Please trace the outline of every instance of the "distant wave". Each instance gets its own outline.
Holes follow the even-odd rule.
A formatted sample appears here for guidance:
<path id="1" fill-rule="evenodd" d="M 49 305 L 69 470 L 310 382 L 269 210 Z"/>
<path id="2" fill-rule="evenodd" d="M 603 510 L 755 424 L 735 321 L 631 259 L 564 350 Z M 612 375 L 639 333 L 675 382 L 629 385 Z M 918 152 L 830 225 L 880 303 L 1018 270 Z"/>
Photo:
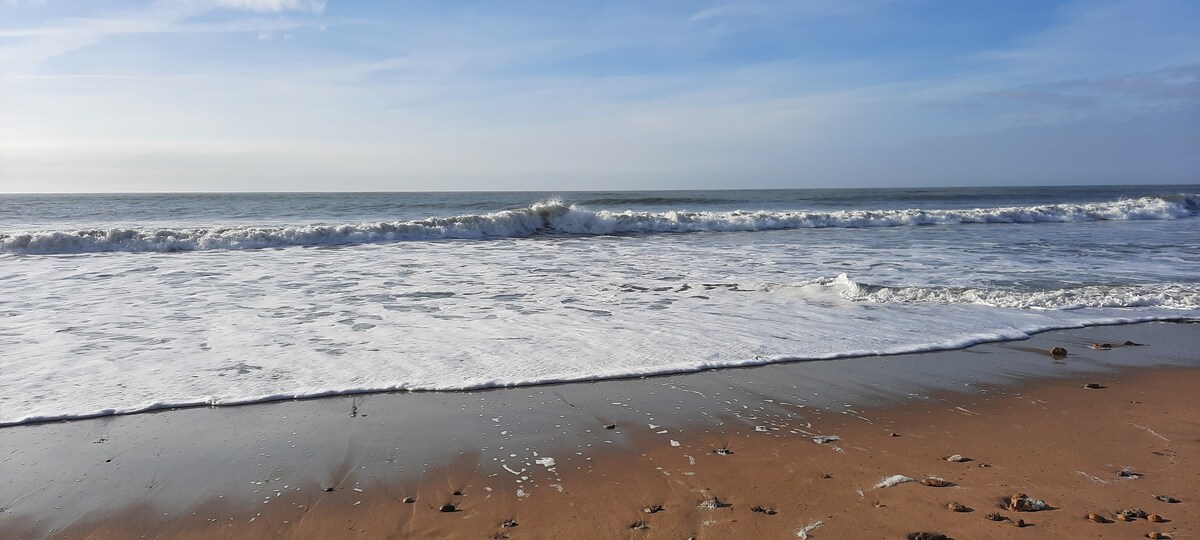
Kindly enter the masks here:
<path id="1" fill-rule="evenodd" d="M 640 212 L 590 211 L 555 200 L 536 203 L 528 207 L 484 214 L 418 220 L 335 225 L 206 227 L 202 228 L 127 228 L 37 231 L 0 234 L 0 253 L 57 254 L 100 252 L 160 252 L 251 249 L 293 246 L 338 245 L 423 240 L 508 238 L 550 234 L 595 235 L 699 232 L 754 231 L 813 228 L 861 228 L 936 225 L 1181 219 L 1200 214 L 1200 195 L 1181 194 L 1163 197 L 1147 197 L 1091 204 L 1057 204 L 998 208 L 816 211 Z"/>
<path id="2" fill-rule="evenodd" d="M 1134 285 L 1088 286 L 1040 291 L 1016 291 L 1009 289 L 998 289 L 955 287 L 894 287 L 864 284 L 853 281 L 845 273 L 833 278 L 822 278 L 811 283 L 817 285 L 834 287 L 842 297 L 848 300 L 881 303 L 926 304 L 974 304 L 994 307 L 1056 310 L 1090 308 L 1119 308 L 1156 307 L 1185 310 L 1200 309 L 1200 285 L 1174 283 Z"/>

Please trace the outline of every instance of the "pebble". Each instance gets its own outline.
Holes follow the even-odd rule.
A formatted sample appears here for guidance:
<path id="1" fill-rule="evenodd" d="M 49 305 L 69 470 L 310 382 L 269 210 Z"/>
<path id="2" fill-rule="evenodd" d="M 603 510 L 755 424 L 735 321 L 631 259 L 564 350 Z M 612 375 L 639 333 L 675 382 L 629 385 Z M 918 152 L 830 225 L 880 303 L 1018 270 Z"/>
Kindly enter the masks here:
<path id="1" fill-rule="evenodd" d="M 720 448 L 713 451 L 713 453 L 720 455 L 731 455 L 735 453 L 731 450 L 727 448 Z"/>
<path id="2" fill-rule="evenodd" d="M 997 513 L 991 513 L 986 516 L 986 519 L 993 521 L 1003 521 L 1009 518 Z"/>
<path id="3" fill-rule="evenodd" d="M 752 506 L 751 511 L 757 513 L 762 513 L 768 515 L 775 515 L 777 512 L 772 508 L 765 508 L 757 505 L 753 507 Z"/>
<path id="4" fill-rule="evenodd" d="M 950 540 L 947 536 L 943 534 L 931 532 L 914 532 L 908 534 L 906 537 L 907 540 Z"/>
<path id="5" fill-rule="evenodd" d="M 630 525 L 630 530 L 648 530 L 649 528 L 647 524 L 643 521 L 637 521 Z"/>
<path id="6" fill-rule="evenodd" d="M 662 505 L 654 504 L 647 507 L 643 508 L 643 512 L 649 514 L 656 513 L 663 510 Z"/>
<path id="7" fill-rule="evenodd" d="M 1068 353 L 1066 349 L 1062 347 L 1055 347 L 1051 349 L 1050 354 L 1053 356 L 1066 356 Z"/>
<path id="8" fill-rule="evenodd" d="M 1095 523 L 1109 523 L 1112 521 L 1107 518 L 1098 514 L 1094 513 L 1090 513 L 1086 516 L 1088 520 Z"/>
<path id="9" fill-rule="evenodd" d="M 1168 495 L 1157 495 L 1155 498 L 1160 501 L 1173 504 L 1181 502 L 1180 500 Z"/>
<path id="10" fill-rule="evenodd" d="M 955 454 L 945 458 L 945 461 L 958 463 L 970 461 L 970 458 L 965 457 L 959 454 Z"/>
<path id="11" fill-rule="evenodd" d="M 408 504 L 415 503 L 416 501 L 417 500 L 413 497 L 409 496 L 408 497 L 404 497 L 402 500 L 403 503 Z"/>
<path id="12" fill-rule="evenodd" d="M 454 512 L 458 509 L 454 504 L 450 503 L 446 503 L 442 505 L 437 509 L 441 512 Z"/>
<path id="13" fill-rule="evenodd" d="M 322 490 L 325 492 L 331 492 L 335 491 L 335 488 L 333 487 L 327 487 Z"/>
<path id="14" fill-rule="evenodd" d="M 1146 534 L 1146 538 L 1155 539 L 1170 539 L 1171 537 L 1165 533 L 1157 532 L 1150 532 Z"/>
<path id="15" fill-rule="evenodd" d="M 962 504 L 956 502 L 952 502 L 947 505 L 948 509 L 955 512 L 968 512 L 972 510 L 970 508 Z"/>
<path id="16" fill-rule="evenodd" d="M 1088 383 L 1083 385 L 1083 388 L 1088 389 L 1101 389 L 1104 387 L 1103 386 L 1097 383 Z"/>
<path id="17" fill-rule="evenodd" d="M 1022 519 L 1018 519 L 1013 525 L 1019 528 L 1023 528 L 1026 527 L 1026 523 Z"/>
<path id="18" fill-rule="evenodd" d="M 612 430 L 616 429 L 616 425 L 614 424 L 606 424 L 602 427 L 607 430 Z"/>
<path id="19" fill-rule="evenodd" d="M 941 478 L 933 477 L 928 477 L 921 480 L 921 484 L 931 487 L 946 487 L 952 485 L 952 483 Z"/>
<path id="20" fill-rule="evenodd" d="M 1158 523 L 1162 523 L 1168 521 L 1161 516 L 1157 514 L 1148 514 L 1146 519 L 1151 522 Z"/>
<path id="21" fill-rule="evenodd" d="M 719 501 L 716 497 L 709 497 L 704 499 L 699 503 L 698 508 L 706 510 L 715 510 L 725 505 Z"/>
<path id="22" fill-rule="evenodd" d="M 508 519 L 501 523 L 501 527 L 506 528 L 510 528 L 518 526 L 518 522 L 514 519 Z"/>
<path id="23" fill-rule="evenodd" d="M 1034 512 L 1042 510 L 1048 507 L 1044 500 L 1034 499 L 1023 493 L 1017 493 L 1010 496 L 1010 501 L 1007 508 L 1011 511 L 1024 512 Z"/>
<path id="24" fill-rule="evenodd" d="M 1113 346 L 1109 343 L 1093 343 L 1091 346 L 1092 349 L 1097 350 L 1111 350 Z"/>

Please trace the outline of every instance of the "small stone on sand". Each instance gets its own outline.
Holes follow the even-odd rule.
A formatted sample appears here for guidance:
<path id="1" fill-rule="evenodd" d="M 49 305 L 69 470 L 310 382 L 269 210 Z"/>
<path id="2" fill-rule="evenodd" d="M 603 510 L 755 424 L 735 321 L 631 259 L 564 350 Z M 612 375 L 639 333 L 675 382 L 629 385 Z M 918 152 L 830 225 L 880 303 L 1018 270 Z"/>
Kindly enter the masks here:
<path id="1" fill-rule="evenodd" d="M 901 436 L 899 434 L 895 432 L 891 432 L 889 436 L 892 437 L 897 437 Z"/>
<path id="2" fill-rule="evenodd" d="M 959 454 L 955 454 L 945 458 L 946 461 L 951 462 L 959 463 L 964 462 L 971 461 L 970 458 L 965 457 Z"/>
<path id="3" fill-rule="evenodd" d="M 654 504 L 647 507 L 643 508 L 643 513 L 651 514 L 659 512 L 663 510 L 663 506 L 658 504 Z"/>
<path id="4" fill-rule="evenodd" d="M 1019 528 L 1022 528 L 1026 526 L 1026 523 L 1022 520 L 1024 519 L 1018 519 L 1013 525 Z"/>
<path id="5" fill-rule="evenodd" d="M 1094 513 L 1090 513 L 1086 516 L 1088 520 L 1095 523 L 1109 523 L 1112 521 L 1107 518 L 1101 515 Z"/>
<path id="6" fill-rule="evenodd" d="M 1097 383 L 1088 383 L 1083 385 L 1083 388 L 1088 389 L 1100 389 L 1104 388 L 1103 386 Z"/>
<path id="7" fill-rule="evenodd" d="M 931 532 L 914 532 L 908 534 L 906 537 L 907 540 L 949 540 L 947 536 L 943 534 Z"/>
<path id="8" fill-rule="evenodd" d="M 1116 472 L 1116 476 L 1124 478 L 1139 478 L 1145 475 L 1135 471 L 1127 467 L 1120 470 Z"/>
<path id="9" fill-rule="evenodd" d="M 1130 340 L 1128 340 L 1124 342 L 1123 345 L 1128 346 L 1134 346 L 1141 345 L 1137 343 Z"/>
<path id="10" fill-rule="evenodd" d="M 630 530 L 648 530 L 649 528 L 647 524 L 643 521 L 637 521 L 630 525 Z"/>
<path id="11" fill-rule="evenodd" d="M 335 491 L 335 488 L 333 487 L 327 487 L 322 490 L 325 492 L 331 492 Z"/>
<path id="12" fill-rule="evenodd" d="M 454 504 L 450 503 L 446 503 L 442 505 L 437 509 L 441 512 L 454 512 L 458 509 Z"/>
<path id="13" fill-rule="evenodd" d="M 514 519 L 508 519 L 501 523 L 501 527 L 506 528 L 510 528 L 518 526 L 518 522 Z"/>
<path id="14" fill-rule="evenodd" d="M 1148 514 L 1146 519 L 1151 522 L 1158 523 L 1162 523 L 1168 521 L 1161 516 L 1157 514 Z"/>
<path id="15" fill-rule="evenodd" d="M 616 425 L 614 424 L 607 424 L 602 427 L 607 430 L 612 430 L 616 429 Z"/>
<path id="16" fill-rule="evenodd" d="M 927 477 L 920 481 L 923 485 L 931 487 L 947 487 L 953 485 L 952 483 L 941 478 L 933 477 Z"/>
<path id="17" fill-rule="evenodd" d="M 715 510 L 727 505 L 721 502 L 715 497 L 708 497 L 699 502 L 698 508 L 705 510 Z"/>
<path id="18" fill-rule="evenodd" d="M 775 515 L 777 512 L 772 508 L 766 508 L 757 505 L 753 507 L 752 506 L 751 511 L 757 513 L 762 513 L 768 515 Z"/>
<path id="19" fill-rule="evenodd" d="M 1155 498 L 1160 501 L 1169 503 L 1173 504 L 1181 502 L 1180 500 L 1168 495 L 1157 495 Z"/>
<path id="20" fill-rule="evenodd" d="M 1146 534 L 1146 538 L 1155 539 L 1170 539 L 1171 537 L 1165 533 L 1157 532 L 1150 532 Z"/>
<path id="21" fill-rule="evenodd" d="M 721 455 L 730 455 L 734 454 L 734 452 L 727 448 L 723 447 L 713 451 L 714 454 Z"/>
<path id="22" fill-rule="evenodd" d="M 1111 350 L 1113 346 L 1109 343 L 1093 343 L 1091 346 L 1092 349 L 1099 350 Z"/>
<path id="23" fill-rule="evenodd" d="M 401 501 L 406 504 L 411 504 L 416 502 L 416 498 L 409 496 L 408 497 L 404 497 Z"/>
<path id="24" fill-rule="evenodd" d="M 998 513 L 990 513 L 984 517 L 989 520 L 994 521 L 1003 521 L 1008 519 L 1008 518 Z"/>
<path id="25" fill-rule="evenodd" d="M 954 512 L 967 512 L 971 511 L 971 508 L 956 502 L 952 502 L 947 505 L 948 509 Z"/>
<path id="26" fill-rule="evenodd" d="M 1055 347 L 1050 350 L 1050 354 L 1053 356 L 1066 356 L 1068 353 L 1066 349 L 1061 347 Z"/>
<path id="27" fill-rule="evenodd" d="M 1011 496 L 1007 507 L 1009 511 L 1026 512 L 1034 512 L 1046 509 L 1048 506 L 1044 500 L 1030 498 L 1025 493 L 1016 493 Z"/>

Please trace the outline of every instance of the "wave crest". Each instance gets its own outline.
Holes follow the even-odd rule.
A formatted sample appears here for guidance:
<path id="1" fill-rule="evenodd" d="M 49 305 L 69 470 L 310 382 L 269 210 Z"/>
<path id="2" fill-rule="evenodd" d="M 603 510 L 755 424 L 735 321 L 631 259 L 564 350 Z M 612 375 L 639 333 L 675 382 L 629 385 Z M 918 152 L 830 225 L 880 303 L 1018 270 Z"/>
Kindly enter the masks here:
<path id="1" fill-rule="evenodd" d="M 998 208 L 810 211 L 633 212 L 591 211 L 556 200 L 539 202 L 523 208 L 490 213 L 416 220 L 334 225 L 197 227 L 193 228 L 111 228 L 0 233 L 0 253 L 53 254 L 100 252 L 157 252 L 252 249 L 278 247 L 358 244 L 421 240 L 506 238 L 550 234 L 595 235 L 696 232 L 724 232 L 816 228 L 860 228 L 938 225 L 1180 219 L 1200 214 L 1200 195 L 1181 194 L 1164 197 L 1147 197 L 1092 204 L 1058 204 Z"/>

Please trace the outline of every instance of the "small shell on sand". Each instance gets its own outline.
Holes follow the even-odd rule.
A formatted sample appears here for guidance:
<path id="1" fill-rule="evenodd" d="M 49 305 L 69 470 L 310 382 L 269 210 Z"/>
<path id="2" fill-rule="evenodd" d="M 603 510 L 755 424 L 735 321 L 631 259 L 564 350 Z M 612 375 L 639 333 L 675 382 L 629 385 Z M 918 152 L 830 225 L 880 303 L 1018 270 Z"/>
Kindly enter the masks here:
<path id="1" fill-rule="evenodd" d="M 1090 513 L 1087 515 L 1087 519 L 1095 523 L 1111 523 L 1111 520 L 1101 515 L 1094 513 Z"/>
<path id="2" fill-rule="evenodd" d="M 1013 525 L 1019 528 L 1023 528 L 1026 527 L 1026 523 L 1022 519 L 1018 519 Z"/>
<path id="3" fill-rule="evenodd" d="M 659 512 L 663 510 L 663 506 L 658 504 L 653 504 L 649 506 L 642 509 L 644 513 L 651 514 Z"/>
<path id="4" fill-rule="evenodd" d="M 437 509 L 441 512 L 454 512 L 458 509 L 454 504 L 450 503 L 445 503 Z"/>
<path id="5" fill-rule="evenodd" d="M 1104 388 L 1103 386 L 1097 383 L 1088 383 L 1083 385 L 1083 388 L 1088 389 L 1100 389 Z"/>
<path id="6" fill-rule="evenodd" d="M 1164 533 L 1158 532 L 1150 532 L 1146 534 L 1146 538 L 1155 539 L 1169 539 L 1172 537 Z"/>
<path id="7" fill-rule="evenodd" d="M 1111 350 L 1113 346 L 1109 343 L 1093 343 L 1091 346 L 1092 349 L 1097 350 Z"/>
<path id="8" fill-rule="evenodd" d="M 1162 523 L 1168 521 L 1161 516 L 1157 514 L 1148 514 L 1146 519 L 1151 522 L 1158 523 Z"/>
<path id="9" fill-rule="evenodd" d="M 518 522 L 513 519 L 507 519 L 501 523 L 501 527 L 506 528 L 510 528 L 518 526 Z"/>
<path id="10" fill-rule="evenodd" d="M 921 483 L 926 486 L 933 487 L 944 487 L 951 486 L 952 483 L 941 478 L 933 477 L 928 477 L 921 480 Z"/>
<path id="11" fill-rule="evenodd" d="M 731 455 L 735 453 L 726 447 L 722 447 L 713 451 L 714 454 L 721 455 Z"/>
<path id="12" fill-rule="evenodd" d="M 962 504 L 956 502 L 948 503 L 947 508 L 952 511 L 957 512 L 968 512 L 972 510 L 970 508 Z"/>
<path id="13" fill-rule="evenodd" d="M 970 461 L 972 460 L 959 454 L 955 454 L 945 458 L 945 461 L 958 463 Z"/>
<path id="14" fill-rule="evenodd" d="M 402 500 L 403 503 L 408 504 L 415 503 L 416 501 L 417 500 L 413 497 L 409 496 L 408 497 L 404 497 Z"/>
<path id="15" fill-rule="evenodd" d="M 1158 495 L 1154 497 L 1160 501 L 1173 504 L 1181 502 L 1180 500 L 1168 495 Z"/>
<path id="16" fill-rule="evenodd" d="M 714 497 L 707 497 L 698 504 L 698 508 L 705 510 L 714 510 L 730 505 L 720 502 L 718 498 Z"/>
<path id="17" fill-rule="evenodd" d="M 998 513 L 990 513 L 984 517 L 989 520 L 994 521 L 1004 521 L 1010 519 Z"/>
<path id="18" fill-rule="evenodd" d="M 1053 356 L 1066 356 L 1068 353 L 1066 349 L 1062 347 L 1055 347 L 1050 350 L 1050 354 Z"/>
<path id="19" fill-rule="evenodd" d="M 649 528 L 647 524 L 643 521 L 638 521 L 633 523 L 628 527 L 632 530 L 648 530 Z"/>

